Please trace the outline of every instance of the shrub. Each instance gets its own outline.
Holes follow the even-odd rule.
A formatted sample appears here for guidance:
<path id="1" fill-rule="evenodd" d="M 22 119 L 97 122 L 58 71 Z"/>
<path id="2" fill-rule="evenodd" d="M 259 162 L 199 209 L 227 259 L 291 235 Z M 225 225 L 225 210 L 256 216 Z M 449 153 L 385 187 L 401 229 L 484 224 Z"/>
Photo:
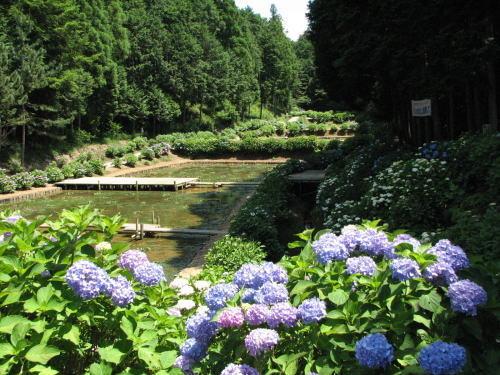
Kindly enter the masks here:
<path id="1" fill-rule="evenodd" d="M 124 156 L 127 152 L 127 148 L 118 144 L 114 144 L 116 145 L 109 145 L 105 152 L 106 156 L 110 157 L 111 158 Z"/>
<path id="2" fill-rule="evenodd" d="M 31 175 L 33 179 L 33 186 L 36 187 L 45 187 L 48 182 L 47 172 L 45 171 L 39 170 L 35 170 L 31 172 Z"/>
<path id="3" fill-rule="evenodd" d="M 155 152 L 152 147 L 146 147 L 148 148 L 144 148 L 141 152 L 141 158 L 148 160 L 153 160 L 155 157 Z"/>
<path id="4" fill-rule="evenodd" d="M 16 190 L 25 190 L 29 189 L 33 187 L 34 181 L 33 176 L 28 172 L 22 172 L 12 176 L 12 178 L 16 185 Z"/>
<path id="5" fill-rule="evenodd" d="M 65 164 L 61 169 L 62 174 L 63 174 L 65 179 L 72 178 L 74 177 L 75 173 L 75 165 L 73 164 Z"/>
<path id="6" fill-rule="evenodd" d="M 138 161 L 138 159 L 136 155 L 132 154 L 128 154 L 124 156 L 125 165 L 126 165 L 130 167 L 134 167 L 137 165 Z"/>
<path id="7" fill-rule="evenodd" d="M 2 194 L 11 193 L 15 191 L 17 186 L 15 181 L 14 181 L 12 177 L 5 175 L 0 175 L 0 193 Z"/>
<path id="8" fill-rule="evenodd" d="M 246 241 L 237 237 L 226 236 L 213 244 L 205 258 L 205 267 L 209 268 L 216 267 L 220 267 L 226 272 L 234 272 L 244 264 L 250 262 L 261 262 L 265 257 L 265 253 L 262 247 L 258 242 Z"/>
<path id="9" fill-rule="evenodd" d="M 83 163 L 81 162 L 75 161 L 67 165 L 72 168 L 72 173 L 74 178 L 80 178 L 88 175 L 90 171 L 89 172 L 89 167 Z"/>
<path id="10" fill-rule="evenodd" d="M 122 158 L 117 157 L 112 160 L 112 165 L 116 168 L 121 168 L 121 167 L 123 163 L 123 162 Z"/>
<path id="11" fill-rule="evenodd" d="M 50 183 L 53 183 L 61 181 L 65 179 L 65 175 L 61 169 L 55 166 L 48 166 L 45 171 L 47 175 L 47 178 Z"/>
<path id="12" fill-rule="evenodd" d="M 80 146 L 90 144 L 94 138 L 92 134 L 86 131 L 81 129 L 77 129 L 74 133 L 73 136 L 73 140 L 74 144 Z"/>
<path id="13" fill-rule="evenodd" d="M 24 171 L 24 168 L 22 164 L 20 159 L 14 158 L 10 158 L 7 164 L 7 169 L 12 173 L 20 173 Z"/>
<path id="14" fill-rule="evenodd" d="M 147 146 L 148 144 L 148 139 L 144 137 L 136 137 L 130 142 L 133 142 L 136 150 L 140 150 Z"/>
<path id="15" fill-rule="evenodd" d="M 444 253 L 435 252 L 441 244 L 429 251 L 430 244 L 422 246 L 409 236 L 397 237 L 395 233 L 385 233 L 373 223 L 368 223 L 363 227 L 347 227 L 339 238 L 322 230 L 312 237 L 313 229 L 300 234 L 301 240 L 292 245 L 304 248 L 299 256 L 284 259 L 281 264 L 244 265 L 235 275 L 231 284 L 220 284 L 213 287 L 206 293 L 205 302 L 215 306 L 217 310 L 205 319 L 219 322 L 220 328 L 216 336 L 207 330 L 192 329 L 193 324 L 204 317 L 197 315 L 188 325 L 187 336 L 197 338 L 206 333 L 209 349 L 195 359 L 194 373 L 218 374 L 231 363 L 242 363 L 259 369 L 262 373 L 299 374 L 321 373 L 326 374 L 401 373 L 417 374 L 437 363 L 447 363 L 449 373 L 457 373 L 463 369 L 467 373 L 480 373 L 495 364 L 495 333 L 482 333 L 478 326 L 482 318 L 495 318 L 486 305 L 487 295 L 483 287 L 468 280 L 457 280 L 460 267 L 467 259 L 462 250 L 455 252 L 456 270 L 442 265 Z M 431 364 L 423 356 L 440 340 L 451 343 L 459 350 L 453 362 L 448 358 L 449 350 L 437 351 Z M 435 269 L 447 269 L 453 277 L 446 280 L 435 277 Z M 392 259 L 396 252 L 401 258 Z M 380 252 L 384 245 L 387 252 Z"/>
<path id="16" fill-rule="evenodd" d="M 92 174 L 103 175 L 105 170 L 105 166 L 103 160 L 99 158 L 91 158 L 88 162 L 88 167 L 92 173 Z"/>
<path id="17" fill-rule="evenodd" d="M 289 123 L 287 126 L 287 133 L 288 135 L 293 137 L 298 135 L 302 132 L 303 128 L 302 128 L 301 124 L 300 124 L 296 122 L 292 122 L 294 123 Z"/>

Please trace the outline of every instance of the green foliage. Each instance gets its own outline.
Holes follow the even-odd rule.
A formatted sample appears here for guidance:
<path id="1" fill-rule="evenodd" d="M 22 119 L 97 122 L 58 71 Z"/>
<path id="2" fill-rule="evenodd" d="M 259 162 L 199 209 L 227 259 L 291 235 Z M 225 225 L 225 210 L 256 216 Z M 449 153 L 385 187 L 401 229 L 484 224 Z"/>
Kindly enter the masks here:
<path id="1" fill-rule="evenodd" d="M 32 175 L 28 172 L 22 172 L 16 174 L 12 176 L 12 178 L 16 185 L 16 190 L 25 190 L 29 189 L 33 186 L 34 182 L 34 179 Z"/>
<path id="2" fill-rule="evenodd" d="M 261 245 L 257 242 L 247 241 L 237 237 L 225 236 L 213 244 L 205 258 L 205 268 L 219 268 L 227 272 L 233 273 L 239 269 L 243 264 L 251 262 L 261 262 L 265 257 L 265 253 Z"/>
<path id="3" fill-rule="evenodd" d="M 155 154 L 154 150 L 150 147 L 146 148 L 144 148 L 141 152 L 141 158 L 144 159 L 148 160 L 152 160 L 155 158 Z"/>
<path id="4" fill-rule="evenodd" d="M 56 166 L 48 166 L 45 171 L 47 175 L 48 181 L 51 183 L 53 183 L 61 181 L 65 179 L 65 176 L 62 170 Z"/>
<path id="5" fill-rule="evenodd" d="M 44 187 L 48 183 L 48 179 L 47 172 L 45 171 L 39 170 L 35 170 L 31 172 L 30 172 L 33 179 L 33 186 L 36 187 Z"/>
<path id="6" fill-rule="evenodd" d="M 100 297 L 90 300 L 83 300 L 72 291 L 64 280 L 65 273 L 74 261 L 84 259 L 95 263 L 113 276 L 132 277 L 116 266 L 119 254 L 126 249 L 126 244 L 114 243 L 111 250 L 96 255 L 94 246 L 103 241 L 110 241 L 123 223 L 120 217 L 105 217 L 86 206 L 72 211 L 64 211 L 56 221 L 36 220 L 31 222 L 21 219 L 14 224 L 0 222 L 0 232 L 8 231 L 13 234 L 0 243 L 0 263 L 2 271 L 0 302 L 2 306 L 0 329 L 1 364 L 3 373 L 17 373 L 21 372 L 50 374 L 85 373 L 97 374 L 127 371 L 134 373 L 177 373 L 172 367 L 183 334 L 181 320 L 167 314 L 167 309 L 173 306 L 176 300 L 176 292 L 164 285 L 146 288 L 131 279 L 134 289 L 139 291 L 133 303 L 125 308 L 114 306 L 107 297 Z M 40 230 L 40 224 L 47 224 L 46 229 Z M 4 218 L 10 213 L 1 213 L 0 217 Z M 100 230 L 88 230 L 91 226 Z"/>
<path id="7" fill-rule="evenodd" d="M 112 162 L 113 167 L 117 168 L 121 168 L 121 167 L 123 163 L 123 162 L 122 158 L 118 157 L 117 157 L 113 159 Z"/>
<path id="8" fill-rule="evenodd" d="M 11 193 L 15 191 L 17 187 L 16 183 L 12 177 L 5 175 L 0 175 L 0 193 L 4 194 L 7 193 Z"/>
<path id="9" fill-rule="evenodd" d="M 139 161 L 136 155 L 132 154 L 128 154 L 124 156 L 124 161 L 125 165 L 131 167 L 135 167 Z"/>

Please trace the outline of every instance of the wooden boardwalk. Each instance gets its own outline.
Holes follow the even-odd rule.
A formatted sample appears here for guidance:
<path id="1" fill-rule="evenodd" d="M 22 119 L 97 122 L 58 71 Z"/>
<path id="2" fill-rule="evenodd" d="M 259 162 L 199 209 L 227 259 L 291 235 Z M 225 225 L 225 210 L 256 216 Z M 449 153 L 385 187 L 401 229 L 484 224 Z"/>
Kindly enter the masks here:
<path id="1" fill-rule="evenodd" d="M 112 177 L 86 177 L 82 178 L 65 180 L 58 183 L 56 185 L 65 189 L 107 190 L 175 190 L 187 188 L 193 183 L 198 181 L 198 178 L 158 178 Z"/>
<path id="2" fill-rule="evenodd" d="M 326 170 L 307 170 L 300 173 L 292 174 L 287 177 L 290 181 L 302 183 L 316 183 L 320 182 L 324 179 L 326 174 Z"/>
<path id="3" fill-rule="evenodd" d="M 208 236 L 225 234 L 224 231 L 209 229 L 203 229 L 181 228 L 162 228 L 157 225 L 153 224 L 143 224 L 138 226 L 134 223 L 128 223 L 123 225 L 119 232 L 123 234 L 136 234 L 141 232 L 141 229 L 143 234 L 172 234 L 191 235 L 195 235 Z"/>

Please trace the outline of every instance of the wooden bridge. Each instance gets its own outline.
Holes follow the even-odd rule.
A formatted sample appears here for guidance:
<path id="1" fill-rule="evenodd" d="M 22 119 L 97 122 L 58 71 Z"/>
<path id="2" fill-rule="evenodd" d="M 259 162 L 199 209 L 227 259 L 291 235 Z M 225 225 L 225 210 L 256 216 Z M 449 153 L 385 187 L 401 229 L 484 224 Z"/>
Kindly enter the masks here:
<path id="1" fill-rule="evenodd" d="M 123 177 L 83 177 L 85 178 L 69 179 L 56 183 L 56 185 L 64 189 L 91 190 L 174 190 L 185 189 L 200 179 L 196 178 L 145 178 Z"/>

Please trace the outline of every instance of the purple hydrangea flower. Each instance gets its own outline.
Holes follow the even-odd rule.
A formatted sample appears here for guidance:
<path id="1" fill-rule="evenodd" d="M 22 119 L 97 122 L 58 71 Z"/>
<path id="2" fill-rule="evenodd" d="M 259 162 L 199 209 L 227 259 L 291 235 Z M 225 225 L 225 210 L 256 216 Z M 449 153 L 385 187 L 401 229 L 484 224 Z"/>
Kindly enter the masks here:
<path id="1" fill-rule="evenodd" d="M 229 364 L 221 373 L 221 375 L 259 375 L 259 373 L 256 369 L 244 364 L 243 365 Z"/>
<path id="2" fill-rule="evenodd" d="M 355 348 L 355 357 L 360 365 L 366 367 L 373 369 L 378 368 L 386 368 L 394 359 L 394 347 L 389 343 L 384 335 L 379 333 L 375 333 L 366 336 L 357 342 Z"/>
<path id="3" fill-rule="evenodd" d="M 271 307 L 267 322 L 270 328 L 277 328 L 280 324 L 284 325 L 288 327 L 294 327 L 298 319 L 298 310 L 288 302 L 284 302 L 282 303 L 278 303 Z"/>
<path id="4" fill-rule="evenodd" d="M 101 293 L 105 293 L 109 289 L 110 280 L 109 275 L 102 269 L 93 263 L 85 260 L 81 260 L 74 263 L 68 270 L 65 276 L 65 280 L 75 293 L 85 300 L 86 300 L 98 297 Z"/>
<path id="5" fill-rule="evenodd" d="M 394 247 L 402 243 L 406 243 L 412 245 L 414 251 L 418 249 L 421 245 L 420 241 L 419 241 L 410 235 L 408 234 L 398 234 L 394 239 L 392 243 Z"/>
<path id="6" fill-rule="evenodd" d="M 384 232 L 380 232 L 374 229 L 368 229 L 361 232 L 361 236 L 359 242 L 359 250 L 362 252 L 371 256 L 383 256 L 385 255 L 390 258 L 393 257 L 394 249 L 392 243 L 388 240 L 387 236 Z"/>
<path id="7" fill-rule="evenodd" d="M 346 260 L 349 256 L 349 252 L 345 245 L 343 244 L 335 234 L 330 233 L 326 233 L 317 240 L 312 243 L 312 248 L 316 255 L 317 259 L 320 264 L 326 264 L 333 261 Z"/>
<path id="8" fill-rule="evenodd" d="M 477 284 L 469 280 L 460 280 L 450 285 L 447 294 L 450 299 L 452 309 L 456 312 L 458 312 L 473 316 L 477 315 L 477 306 L 487 303 L 487 294 L 483 288 Z"/>
<path id="9" fill-rule="evenodd" d="M 397 280 L 404 281 L 416 278 L 421 277 L 421 273 L 420 271 L 419 264 L 415 261 L 411 259 L 405 258 L 399 258 L 391 261 L 390 267 L 392 272 L 392 277 Z"/>
<path id="10" fill-rule="evenodd" d="M 8 223 L 13 224 L 17 223 L 18 219 L 19 220 L 24 218 L 22 216 L 18 214 L 14 214 L 4 219 L 4 221 Z"/>
<path id="11" fill-rule="evenodd" d="M 141 264 L 145 263 L 149 263 L 147 256 L 143 251 L 132 249 L 134 250 L 129 250 L 123 253 L 120 257 L 118 261 L 118 265 L 122 268 L 132 271 Z"/>
<path id="12" fill-rule="evenodd" d="M 246 312 L 245 317 L 249 325 L 253 326 L 257 326 L 266 323 L 268 319 L 270 314 L 270 308 L 266 305 L 260 304 L 256 304 L 251 306 Z"/>
<path id="13" fill-rule="evenodd" d="M 265 281 L 269 281 L 277 283 L 286 284 L 288 281 L 288 275 L 285 269 L 277 264 L 270 262 L 264 262 L 261 266 L 263 277 Z"/>
<path id="14" fill-rule="evenodd" d="M 135 298 L 136 294 L 131 284 L 125 277 L 121 276 L 117 276 L 116 278 L 111 279 L 110 288 L 105 293 L 110 297 L 113 304 L 117 306 L 123 307 L 131 303 Z"/>
<path id="15" fill-rule="evenodd" d="M 263 284 L 264 280 L 262 277 L 261 267 L 256 264 L 247 263 L 243 265 L 235 274 L 233 279 L 233 283 L 237 285 L 238 287 L 243 288 L 248 288 L 257 289 Z"/>
<path id="16" fill-rule="evenodd" d="M 437 262 L 427 267 L 424 271 L 423 275 L 426 280 L 436 285 L 449 285 L 458 281 L 458 277 L 452 267 L 448 264 L 441 262 Z"/>
<path id="17" fill-rule="evenodd" d="M 300 306 L 299 304 L 298 310 L 299 316 L 304 323 L 307 324 L 314 323 L 318 322 L 326 316 L 326 306 L 325 302 L 315 297 L 308 299 L 304 300 Z"/>
<path id="18" fill-rule="evenodd" d="M 241 299 L 242 302 L 251 304 L 255 303 L 255 295 L 257 291 L 254 289 L 245 289 L 243 292 Z"/>
<path id="19" fill-rule="evenodd" d="M 158 264 L 150 262 L 145 262 L 136 266 L 133 270 L 133 274 L 135 279 L 142 284 L 146 286 L 153 286 L 158 285 L 162 281 L 166 279 L 165 276 L 164 271 L 162 266 Z"/>
<path id="20" fill-rule="evenodd" d="M 205 301 L 208 307 L 213 310 L 217 310 L 222 308 L 226 306 L 227 302 L 231 300 L 235 296 L 238 291 L 238 288 L 235 284 L 221 283 L 210 287 L 205 294 Z"/>
<path id="21" fill-rule="evenodd" d="M 242 310 L 238 307 L 230 307 L 232 308 L 227 308 L 222 311 L 219 317 L 218 321 L 220 326 L 224 328 L 234 328 L 242 326 L 244 322 L 244 315 Z"/>
<path id="22" fill-rule="evenodd" d="M 272 282 L 267 282 L 255 293 L 255 300 L 257 303 L 270 305 L 282 302 L 285 302 L 289 300 L 288 291 L 284 285 Z"/>
<path id="23" fill-rule="evenodd" d="M 360 230 L 354 225 L 348 225 L 342 228 L 341 233 L 338 237 L 340 241 L 347 249 L 351 253 L 355 252 L 360 242 L 362 234 Z"/>
<path id="24" fill-rule="evenodd" d="M 360 256 L 356 257 L 348 258 L 346 262 L 346 272 L 349 274 L 359 274 L 367 276 L 371 276 L 375 273 L 376 269 L 376 264 L 372 258 L 368 256 Z"/>
<path id="25" fill-rule="evenodd" d="M 51 276 L 51 272 L 48 270 L 46 269 L 40 273 L 40 276 L 43 278 L 50 278 Z"/>
<path id="26" fill-rule="evenodd" d="M 466 350 L 461 346 L 454 343 L 446 343 L 442 341 L 437 341 L 423 348 L 418 355 L 418 361 L 421 368 L 427 373 L 433 375 L 450 375 L 460 373 L 466 362 Z"/>
<path id="27" fill-rule="evenodd" d="M 192 374 L 191 370 L 193 365 L 194 365 L 194 360 L 189 357 L 184 356 L 180 355 L 182 356 L 177 357 L 175 361 L 173 366 L 180 369 L 186 374 Z"/>
<path id="28" fill-rule="evenodd" d="M 218 323 L 211 320 L 213 319 L 214 313 L 210 311 L 203 310 L 198 312 L 187 319 L 186 324 L 186 329 L 188 337 L 192 338 L 196 338 L 199 342 L 208 342 L 216 333 L 218 329 Z"/>
<path id="29" fill-rule="evenodd" d="M 438 261 L 448 264 L 456 271 L 469 267 L 469 261 L 463 249 L 460 247 L 452 244 L 449 240 L 444 239 L 441 240 L 428 250 L 429 253 L 437 256 Z"/>
<path id="30" fill-rule="evenodd" d="M 279 340 L 279 336 L 277 332 L 270 329 L 258 328 L 251 331 L 245 338 L 245 346 L 250 355 L 256 357 L 262 353 L 272 349 L 276 346 Z"/>
<path id="31" fill-rule="evenodd" d="M 180 352 L 182 356 L 190 358 L 196 362 L 202 359 L 206 355 L 207 347 L 206 342 L 201 342 L 193 338 L 188 338 L 182 345 L 180 348 Z"/>

